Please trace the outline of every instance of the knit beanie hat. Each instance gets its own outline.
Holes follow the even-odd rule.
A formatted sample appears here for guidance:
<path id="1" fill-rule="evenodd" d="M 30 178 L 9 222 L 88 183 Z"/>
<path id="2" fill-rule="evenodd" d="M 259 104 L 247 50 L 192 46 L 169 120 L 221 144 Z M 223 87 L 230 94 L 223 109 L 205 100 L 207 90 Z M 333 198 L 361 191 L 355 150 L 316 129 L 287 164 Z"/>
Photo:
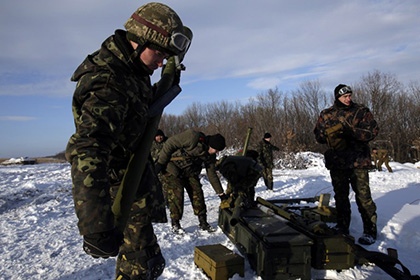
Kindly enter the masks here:
<path id="1" fill-rule="evenodd" d="M 212 148 L 218 150 L 216 151 L 221 151 L 226 147 L 225 138 L 220 134 L 214 134 L 216 135 L 209 136 L 208 145 Z"/>
<path id="2" fill-rule="evenodd" d="M 348 86 L 344 84 L 340 84 L 334 89 L 335 100 L 338 100 L 340 96 L 341 96 L 348 93 L 352 94 L 352 89 Z"/>
<path id="3" fill-rule="evenodd" d="M 160 129 L 158 129 L 155 135 L 155 137 L 158 136 L 165 136 L 162 130 Z"/>
<path id="4" fill-rule="evenodd" d="M 265 133 L 263 138 L 266 139 L 266 138 L 270 138 L 273 136 L 269 133 L 267 132 Z"/>

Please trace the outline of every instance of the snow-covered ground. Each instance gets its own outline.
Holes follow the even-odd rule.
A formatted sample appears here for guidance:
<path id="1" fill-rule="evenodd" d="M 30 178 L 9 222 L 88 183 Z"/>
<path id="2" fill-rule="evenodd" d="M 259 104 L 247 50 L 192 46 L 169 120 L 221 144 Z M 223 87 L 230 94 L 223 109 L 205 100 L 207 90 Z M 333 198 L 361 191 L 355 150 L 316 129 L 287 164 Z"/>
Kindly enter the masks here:
<path id="1" fill-rule="evenodd" d="M 85 254 L 81 248 L 82 240 L 77 229 L 71 192 L 70 166 L 66 164 L 47 164 L 0 166 L 0 279 L 81 279 L 85 280 L 104 279 L 114 279 L 115 258 L 103 259 L 95 259 Z M 378 241 L 366 249 L 386 252 L 386 248 L 396 248 L 403 264 L 414 274 L 420 275 L 420 168 L 420 163 L 413 164 L 390 162 L 394 172 L 390 174 L 386 171 L 370 173 L 370 183 L 373 197 L 378 207 Z M 219 227 L 215 233 L 200 232 L 197 228 L 198 222 L 192 211 L 191 203 L 186 197 L 185 212 L 181 224 L 187 232 L 183 237 L 172 234 L 169 224 L 156 224 L 154 228 L 167 263 L 166 269 L 160 279 L 207 279 L 202 271 L 194 266 L 194 246 L 220 243 L 239 254 L 235 247 L 223 233 Z M 266 191 L 261 178 L 256 188 L 256 195 L 266 199 L 304 197 L 311 197 L 324 193 L 332 193 L 329 174 L 322 163 L 322 155 L 305 154 L 312 162 L 309 168 L 304 170 L 278 169 L 274 170 L 274 191 Z M 312 279 L 393 279 L 379 268 L 372 266 L 362 266 L 339 272 L 331 270 L 312 270 Z M 208 182 L 203 178 L 203 187 L 206 197 L 209 224 L 217 228 L 219 200 Z M 350 233 L 357 238 L 361 235 L 362 225 L 352 192 L 352 221 Z M 236 275 L 231 279 L 260 279 L 245 261 L 245 278 Z"/>

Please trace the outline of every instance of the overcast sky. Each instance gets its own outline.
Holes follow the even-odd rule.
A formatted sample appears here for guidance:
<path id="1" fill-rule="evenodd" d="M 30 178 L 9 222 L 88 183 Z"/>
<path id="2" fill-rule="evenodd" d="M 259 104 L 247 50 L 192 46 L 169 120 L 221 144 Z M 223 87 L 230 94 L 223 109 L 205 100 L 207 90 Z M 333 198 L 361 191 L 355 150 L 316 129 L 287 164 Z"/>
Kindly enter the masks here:
<path id="1" fill-rule="evenodd" d="M 325 91 L 331 92 L 338 83 L 352 84 L 360 80 L 361 76 L 377 70 L 395 75 L 399 81 L 407 85 L 410 81 L 420 81 L 420 0 L 387 0 L 365 1 L 315 0 L 260 0 L 256 1 L 204 0 L 174 0 L 162 2 L 172 7 L 194 34 L 192 45 L 184 61 L 187 69 L 182 75 L 181 86 L 183 90 L 179 96 L 164 112 L 172 114 L 181 114 L 190 104 L 197 102 L 205 104 L 220 101 L 244 101 L 275 87 L 285 92 L 297 89 L 303 81 L 318 80 Z M 39 156 L 53 155 L 64 150 L 68 139 L 74 130 L 71 108 L 71 100 L 75 84 L 69 81 L 72 73 L 88 54 L 98 49 L 103 41 L 117 29 L 122 29 L 126 19 L 145 1 L 77 0 L 15 0 L 0 2 L 0 157 Z"/>

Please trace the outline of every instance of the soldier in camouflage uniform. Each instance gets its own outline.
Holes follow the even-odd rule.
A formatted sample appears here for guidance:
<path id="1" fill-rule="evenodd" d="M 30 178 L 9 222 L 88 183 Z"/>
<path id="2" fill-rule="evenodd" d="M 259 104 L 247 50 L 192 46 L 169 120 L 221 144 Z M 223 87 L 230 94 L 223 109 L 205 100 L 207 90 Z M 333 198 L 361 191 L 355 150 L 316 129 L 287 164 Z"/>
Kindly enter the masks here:
<path id="1" fill-rule="evenodd" d="M 349 198 L 349 191 L 350 185 L 355 193 L 356 201 L 363 223 L 363 235 L 359 239 L 359 243 L 367 245 L 376 242 L 377 231 L 376 220 L 377 222 L 376 206 L 371 196 L 368 171 L 371 167 L 371 162 L 370 151 L 368 143 L 375 138 L 378 133 L 378 128 L 372 114 L 369 109 L 363 106 L 352 102 L 352 89 L 348 86 L 341 84 L 335 88 L 335 101 L 333 106 L 322 111 L 317 122 L 314 132 L 317 141 L 322 144 L 326 144 L 330 147 L 325 153 L 325 163 L 328 170 L 329 168 L 335 195 L 337 213 L 337 224 L 336 229 L 342 233 L 348 234 L 349 230 L 351 215 L 351 208 Z"/>
<path id="2" fill-rule="evenodd" d="M 263 168 L 257 163 L 258 157 L 258 152 L 254 150 L 247 150 L 245 156 L 242 155 L 242 151 L 238 152 L 235 156 L 224 156 L 217 162 L 216 167 L 219 171 L 228 181 L 228 185 L 225 192 L 228 197 L 226 201 L 222 201 L 221 208 L 233 208 L 235 201 L 239 196 L 242 197 L 244 207 L 249 208 L 255 205 L 255 187 L 260 177 L 261 177 Z"/>
<path id="3" fill-rule="evenodd" d="M 150 3 L 142 6 L 129 18 L 125 25 L 126 30 L 116 30 L 115 34 L 106 39 L 99 50 L 89 55 L 73 74 L 72 80 L 77 82 L 72 105 L 76 131 L 71 137 L 66 148 L 66 157 L 72 166 L 71 173 L 73 185 L 73 196 L 80 234 L 83 235 L 83 250 L 95 258 L 100 257 L 106 258 L 118 255 L 116 271 L 116 279 L 156 279 L 163 271 L 165 264 L 151 223 L 156 214 L 155 205 L 163 205 L 163 199 L 160 203 L 154 199 L 161 194 L 161 188 L 151 160 L 146 165 L 124 233 L 115 226 L 112 204 L 130 159 L 144 135 L 149 118 L 148 113 L 149 107 L 155 100 L 162 84 L 151 85 L 150 77 L 156 69 L 163 66 L 164 59 L 168 59 L 165 71 L 173 75 L 174 85 L 179 83 L 179 74 L 175 69 L 175 55 L 184 56 L 190 41 L 185 35 L 187 28 L 183 26 L 181 19 L 170 7 L 157 3 Z M 166 217 L 159 222 L 166 222 Z"/>
<path id="4" fill-rule="evenodd" d="M 151 153 L 152 158 L 154 163 L 157 163 L 159 156 L 159 154 L 165 142 L 168 138 L 161 129 L 157 129 L 159 130 L 156 132 L 154 141 L 152 142 Z M 159 179 L 162 184 L 162 188 L 163 194 L 165 201 L 165 203 L 168 207 L 167 192 L 167 187 L 164 179 L 162 176 L 162 174 L 158 174 Z"/>
<path id="5" fill-rule="evenodd" d="M 272 170 L 274 166 L 273 161 L 273 151 L 279 151 L 279 148 L 275 146 L 270 142 L 272 137 L 270 133 L 266 132 L 268 133 L 265 133 L 263 138 L 259 143 L 258 150 L 259 156 L 258 160 L 260 164 L 263 168 L 263 178 L 266 186 L 268 190 L 273 190 L 273 179 Z"/>
<path id="6" fill-rule="evenodd" d="M 211 232 L 215 230 L 207 223 L 207 213 L 204 196 L 199 177 L 204 164 L 210 182 L 216 193 L 222 199 L 226 197 L 219 179 L 216 173 L 216 153 L 225 148 L 225 140 L 223 136 L 219 134 L 207 136 L 200 132 L 191 129 L 170 137 L 165 143 L 160 153 L 156 168 L 156 172 L 162 172 L 168 188 L 168 198 L 171 222 L 173 231 L 178 234 L 182 234 L 183 232 L 180 222 L 183 216 L 184 198 L 184 187 L 187 192 L 193 207 L 194 213 L 199 218 L 199 228 Z"/>
<path id="7" fill-rule="evenodd" d="M 389 173 L 393 172 L 392 168 L 389 165 L 389 157 L 388 152 L 386 149 L 382 149 L 378 150 L 377 148 L 372 148 L 372 155 L 375 167 L 376 167 L 378 171 L 382 171 L 382 165 L 384 162 L 386 167 Z"/>

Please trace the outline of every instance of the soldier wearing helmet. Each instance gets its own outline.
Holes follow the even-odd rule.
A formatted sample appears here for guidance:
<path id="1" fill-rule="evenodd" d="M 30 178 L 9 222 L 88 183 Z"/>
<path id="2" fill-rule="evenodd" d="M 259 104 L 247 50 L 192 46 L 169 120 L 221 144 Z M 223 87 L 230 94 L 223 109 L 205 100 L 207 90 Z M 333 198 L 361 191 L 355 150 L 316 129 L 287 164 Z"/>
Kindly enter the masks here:
<path id="1" fill-rule="evenodd" d="M 72 104 L 76 132 L 69 139 L 66 150 L 66 157 L 72 166 L 73 196 L 79 231 L 83 238 L 83 248 L 86 253 L 96 258 L 117 256 L 116 279 L 157 279 L 163 271 L 165 264 L 151 222 L 167 222 L 161 187 L 152 162 L 146 159 L 147 163 L 125 228 L 123 232 L 116 227 L 112 210 L 113 201 L 120 186 L 131 156 L 139 147 L 149 120 L 149 108 L 154 102 L 158 94 L 168 88 L 179 83 L 180 69 L 177 64 L 182 61 L 189 47 L 192 34 L 173 9 L 161 3 L 148 3 L 136 10 L 125 23 L 126 30 L 118 30 L 104 41 L 100 49 L 89 55 L 76 70 L 70 80 L 77 82 Z M 150 75 L 164 64 L 166 58 L 166 66 L 162 72 L 162 79 L 153 86 L 150 81 Z"/>

